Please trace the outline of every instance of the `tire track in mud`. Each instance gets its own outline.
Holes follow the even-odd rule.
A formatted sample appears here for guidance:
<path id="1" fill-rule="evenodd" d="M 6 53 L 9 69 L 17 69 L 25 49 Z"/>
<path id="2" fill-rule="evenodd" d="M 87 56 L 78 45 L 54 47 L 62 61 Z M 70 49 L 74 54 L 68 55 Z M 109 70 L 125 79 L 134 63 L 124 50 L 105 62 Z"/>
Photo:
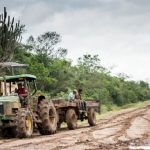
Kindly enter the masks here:
<path id="1" fill-rule="evenodd" d="M 128 111 L 126 112 L 120 113 L 111 117 L 112 118 L 105 120 L 107 121 L 100 122 L 100 124 L 108 124 L 115 121 L 115 119 L 119 118 L 120 116 L 124 116 L 128 114 L 136 113 L 138 110 L 138 112 L 143 110 L 144 111 L 149 108 L 150 108 L 150 105 L 147 106 L 140 109 L 139 108 L 131 110 L 132 111 Z M 95 126 L 97 127 L 93 127 L 93 129 L 97 129 L 99 127 Z M 101 129 L 100 127 L 99 129 Z M 122 120 L 122 119 L 121 118 L 121 120 Z M 111 127 L 111 126 L 110 125 L 110 127 Z"/>
<path id="2" fill-rule="evenodd" d="M 98 126 L 91 128 L 87 134 L 90 138 L 87 139 L 89 140 L 79 140 L 81 141 L 74 143 L 77 144 L 85 144 L 91 146 L 96 146 L 93 142 L 94 140 L 97 144 L 99 141 L 100 140 L 96 140 L 93 136 L 92 132 L 96 130 L 102 130 L 106 128 L 110 128 L 121 124 L 122 125 L 121 129 L 113 134 L 110 135 L 102 138 L 102 139 L 110 137 L 113 137 L 116 142 L 115 145 L 119 145 L 118 146 L 122 145 L 126 146 L 130 144 L 129 143 L 128 141 L 124 142 L 119 141 L 118 138 L 123 135 L 127 136 L 126 131 L 129 127 L 130 128 L 132 122 L 135 118 L 139 117 L 143 117 L 143 115 L 144 115 L 146 111 L 148 111 L 149 106 L 146 107 L 139 110 L 140 109 L 138 109 L 131 111 L 123 113 L 123 115 L 128 115 L 130 114 L 130 117 L 126 116 L 125 120 L 118 122 L 120 123 L 114 123 L 116 124 L 105 127 L 101 127 L 100 129 L 101 122 Z M 115 119 L 116 119 L 121 116 L 122 116 L 122 114 L 119 114 L 108 120 L 106 122 L 110 124 L 116 122 Z M 63 148 L 65 149 L 69 146 L 61 147 L 58 146 L 56 149 Z M 105 145 L 106 148 L 106 145 L 108 150 L 108 145 L 106 144 L 101 143 L 101 145 Z M 85 133 L 87 132 L 82 132 L 82 136 Z M 130 142 L 135 140 L 130 139 Z M 99 144 L 99 148 L 101 147 Z M 131 113 L 132 111 L 132 115 Z M 112 144 L 111 146 L 113 146 Z M 144 138 L 145 140 L 145 137 Z"/>
<path id="3" fill-rule="evenodd" d="M 57 143 L 61 142 L 61 140 L 71 136 L 73 137 L 77 137 L 75 136 L 80 135 L 78 134 L 84 132 L 82 131 L 83 132 L 79 131 L 82 130 L 82 128 L 78 128 L 80 129 L 72 130 L 64 130 L 67 132 L 59 132 L 53 135 L 41 136 L 36 137 L 32 138 L 30 138 L 32 141 L 29 142 L 29 139 L 22 139 L 24 140 L 16 139 L 12 141 L 7 141 L 9 142 L 4 144 L 3 142 L 0 146 L 0 150 L 2 149 L 3 150 L 3 149 L 8 150 L 10 150 L 10 148 L 14 150 L 19 149 L 22 147 L 25 147 L 29 145 L 29 144 L 38 145 L 42 144 L 42 145 L 49 142 L 49 143 L 53 142 L 51 143 Z M 17 145 L 14 143 L 13 142 L 17 141 L 15 142 L 20 141 L 20 144 Z M 84 130 L 89 129 L 89 127 L 83 127 L 83 131 Z M 72 131 L 75 132 L 73 131 L 77 132 L 72 136 L 71 132 L 72 133 Z M 4 145 L 9 143 L 10 144 L 13 144 L 9 146 L 8 145 Z M 25 142 L 21 144 L 22 141 L 23 141 Z M 58 147 L 62 147 L 64 146 L 60 146 Z M 43 137 L 44 139 L 44 140 L 42 139 Z M 27 142 L 25 141 L 27 140 Z"/>
<path id="4" fill-rule="evenodd" d="M 127 134 L 126 132 L 128 128 L 129 129 L 131 125 L 131 122 L 137 117 L 141 117 L 145 114 L 143 114 L 145 110 L 141 112 L 139 112 L 136 114 L 127 119 L 124 123 L 121 129 L 117 132 L 116 133 L 114 136 L 114 140 L 117 141 L 119 137 L 121 137 L 123 135 L 129 138 L 130 138 Z"/>
<path id="5" fill-rule="evenodd" d="M 139 114 L 141 117 L 140 113 L 142 112 L 143 113 L 147 107 L 144 108 L 140 109 L 140 112 L 139 109 L 137 109 L 127 112 L 120 114 L 118 114 L 109 119 L 107 119 L 107 120 L 102 122 L 100 121 L 95 127 L 91 127 L 90 132 L 94 131 L 95 130 L 102 130 L 106 128 L 111 128 L 111 127 L 119 125 L 123 123 L 128 122 L 128 121 L 120 119 L 119 121 L 114 120 L 118 118 L 121 116 L 123 116 L 133 113 L 136 113 L 136 114 L 135 115 L 133 114 L 134 116 L 129 117 L 127 115 L 127 118 L 124 118 L 130 120 L 131 119 L 132 120 L 137 117 L 138 117 Z M 103 125 L 105 126 L 104 127 L 99 127 L 102 125 L 103 126 Z M 107 124 L 112 124 L 114 125 L 110 125 Z M 104 125 L 109 125 L 108 126 L 106 126 Z M 137 113 L 136 112 L 137 110 L 138 112 Z M 148 107 L 150 107 L 149 105 Z M 143 114 L 142 115 L 143 117 Z"/>
<path id="6" fill-rule="evenodd" d="M 129 145 L 129 142 L 128 141 L 134 141 L 138 140 L 141 141 L 141 144 L 143 140 L 149 138 L 150 136 L 150 130 L 149 128 L 149 132 L 143 135 L 141 139 L 134 139 L 134 140 L 129 137 L 126 132 L 128 128 L 129 129 L 131 127 L 131 123 L 138 117 L 141 117 L 145 119 L 149 122 L 150 122 L 150 120 L 142 116 L 146 115 L 144 114 L 149 111 L 150 106 L 148 106 L 144 108 L 139 111 L 139 109 L 135 114 L 135 110 L 134 113 L 131 115 L 129 116 L 131 117 L 127 117 L 126 120 L 121 122 L 122 123 L 115 124 L 115 125 L 119 125 L 123 123 L 123 124 L 120 130 L 119 130 L 113 134 L 110 135 L 102 138 L 103 139 L 111 137 L 115 138 L 114 139 L 115 142 L 116 140 L 116 144 L 111 145 L 113 146 L 114 145 L 119 145 L 117 144 L 121 143 L 128 145 L 127 144 Z M 123 141 L 125 142 L 119 141 L 121 140 L 117 139 L 123 135 L 125 136 L 130 140 L 127 141 Z M 128 115 L 130 113 L 128 112 L 126 113 L 124 113 Z M 111 126 L 109 126 L 109 129 L 110 128 L 114 126 L 114 125 Z M 101 143 L 101 144 L 106 146 L 106 144 Z M 115 116 L 115 119 L 117 119 L 117 116 Z M 101 128 L 97 130 L 103 129 Z M 108 127 L 108 126 L 107 125 L 106 129 Z M 98 128 L 97 126 L 95 129 Z M 92 136 L 92 134 L 89 135 Z M 120 118 L 120 115 L 119 116 Z"/>
<path id="7" fill-rule="evenodd" d="M 129 117 L 127 117 L 125 121 L 122 121 L 113 125 L 101 128 L 98 127 L 100 126 L 93 127 L 89 133 L 88 132 L 89 137 L 91 137 L 94 141 L 98 143 L 99 141 L 100 140 L 96 140 L 93 136 L 92 131 L 106 129 L 104 128 L 109 128 L 119 125 L 123 123 L 123 125 L 119 131 L 115 132 L 115 134 L 112 134 L 108 136 L 102 138 L 102 139 L 112 137 L 114 138 L 114 141 L 116 141 L 115 145 L 127 145 L 125 146 L 129 145 L 129 142 L 127 141 L 123 142 L 117 139 L 121 136 L 125 134 L 125 136 L 127 136 L 126 131 L 129 127 L 130 128 L 132 122 L 135 118 L 139 117 L 143 117 L 143 116 L 145 113 L 146 110 L 147 112 L 149 107 L 149 106 L 142 109 L 139 112 L 139 109 L 134 111 L 132 111 L 133 114 Z M 123 116 L 119 114 L 119 115 L 116 116 L 111 119 L 110 120 L 114 122 L 116 122 L 113 120 L 115 118 L 116 119 L 121 116 Z M 92 145 L 92 142 L 89 142 L 92 140 L 88 140 L 87 143 L 85 142 L 86 144 L 91 145 Z M 132 112 L 131 111 L 129 112 L 124 113 L 124 115 L 127 115 Z M 149 136 L 147 135 L 145 136 L 143 136 L 142 139 L 144 139 Z M 137 139 L 133 140 L 129 138 L 131 137 L 127 137 L 130 139 L 130 143 L 131 141 L 135 141 Z M 105 148 L 107 144 L 101 143 L 101 145 L 105 145 Z M 115 146 L 113 145 L 115 144 L 111 145 L 111 146 Z M 111 124 L 112 122 L 109 122 Z M 98 145 L 100 146 L 99 148 L 102 146 Z M 109 121 L 108 119 L 107 123 L 108 121 Z M 82 143 L 81 141 L 80 143 Z M 107 148 L 108 150 L 108 147 Z"/>
<path id="8" fill-rule="evenodd" d="M 30 150 L 31 146 L 34 150 L 34 147 L 38 149 L 43 149 L 50 148 L 53 150 L 58 150 L 60 149 L 69 150 L 69 148 L 73 148 L 75 146 L 74 150 L 75 149 L 79 149 L 76 147 L 80 146 L 85 148 L 82 149 L 115 149 L 112 147 L 117 146 L 125 146 L 129 145 L 129 141 L 125 141 L 123 142 L 118 139 L 122 136 L 122 135 L 127 136 L 127 132 L 126 132 L 130 127 L 132 122 L 138 117 L 140 117 L 150 122 L 148 118 L 143 115 L 149 110 L 150 106 L 147 106 L 140 109 L 136 109 L 117 114 L 108 119 L 104 121 L 100 120 L 96 126 L 91 128 L 83 126 L 75 130 L 69 131 L 71 130 L 67 130 L 57 131 L 59 132 L 54 135 L 46 136 L 35 136 L 30 139 L 25 139 L 21 140 L 17 139 L 7 140 L 0 144 L 0 149 L 7 149 L 5 150 L 12 149 L 19 150 L 29 148 Z M 94 137 L 93 133 L 98 131 L 102 131 L 106 129 L 113 128 L 118 128 L 116 127 L 120 128 L 118 130 L 111 134 L 98 139 Z M 112 138 L 115 142 L 115 144 L 109 144 L 101 142 L 102 140 L 109 139 L 107 138 Z M 143 140 L 150 136 L 150 134 L 146 132 L 140 140 Z M 138 140 L 139 139 L 137 139 L 132 140 L 131 138 L 130 142 Z M 55 145 L 54 147 L 50 146 L 51 144 Z M 65 141 L 69 141 L 68 143 Z M 128 139 L 130 138 L 129 136 Z"/>

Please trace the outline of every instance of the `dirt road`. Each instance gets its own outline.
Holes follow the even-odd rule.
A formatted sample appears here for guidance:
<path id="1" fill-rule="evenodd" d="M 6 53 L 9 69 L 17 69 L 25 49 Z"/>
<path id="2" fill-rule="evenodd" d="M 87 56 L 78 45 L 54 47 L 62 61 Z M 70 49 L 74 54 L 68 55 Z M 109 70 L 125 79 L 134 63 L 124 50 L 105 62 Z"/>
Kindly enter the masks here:
<path id="1" fill-rule="evenodd" d="M 150 146 L 150 106 L 148 106 L 139 109 L 127 110 L 124 111 L 119 114 L 111 116 L 104 120 L 99 120 L 99 121 L 95 127 L 90 127 L 86 125 L 82 126 L 81 126 L 76 130 L 69 130 L 65 129 L 61 131 L 58 131 L 56 135 L 42 136 L 36 135 L 29 139 L 14 139 L 0 140 L 0 149 L 2 150 L 6 149 L 7 150 L 9 149 L 14 150 L 55 150 L 87 150 L 91 149 L 95 150 L 104 149 L 102 150 L 109 149 L 129 149 L 129 145 L 145 145 L 149 144 Z"/>

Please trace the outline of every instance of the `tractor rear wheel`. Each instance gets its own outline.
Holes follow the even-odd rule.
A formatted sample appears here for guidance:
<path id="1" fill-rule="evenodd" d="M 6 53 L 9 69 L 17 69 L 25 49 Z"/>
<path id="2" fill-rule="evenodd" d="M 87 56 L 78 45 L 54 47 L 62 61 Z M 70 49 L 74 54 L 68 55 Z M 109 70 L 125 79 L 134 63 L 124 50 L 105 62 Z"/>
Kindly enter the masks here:
<path id="1" fill-rule="evenodd" d="M 22 110 L 21 108 L 18 112 L 17 123 L 17 133 L 19 138 L 22 138 L 31 137 L 31 136 L 33 132 L 33 119 L 31 113 L 29 109 L 22 108 Z"/>
<path id="2" fill-rule="evenodd" d="M 56 132 L 57 128 L 57 113 L 55 108 L 53 104 L 54 103 L 49 103 L 48 101 L 44 100 L 43 100 L 39 103 L 38 108 L 38 113 L 40 118 L 42 122 L 43 123 L 37 124 L 38 128 L 39 131 L 41 135 L 45 135 L 54 134 Z"/>
<path id="3" fill-rule="evenodd" d="M 73 130 L 77 128 L 77 117 L 76 113 L 74 109 L 68 109 L 66 115 L 66 121 L 68 128 L 68 129 Z"/>
<path id="4" fill-rule="evenodd" d="M 95 126 L 96 124 L 96 117 L 95 110 L 93 108 L 89 108 L 87 114 L 88 118 L 88 122 L 90 126 Z"/>

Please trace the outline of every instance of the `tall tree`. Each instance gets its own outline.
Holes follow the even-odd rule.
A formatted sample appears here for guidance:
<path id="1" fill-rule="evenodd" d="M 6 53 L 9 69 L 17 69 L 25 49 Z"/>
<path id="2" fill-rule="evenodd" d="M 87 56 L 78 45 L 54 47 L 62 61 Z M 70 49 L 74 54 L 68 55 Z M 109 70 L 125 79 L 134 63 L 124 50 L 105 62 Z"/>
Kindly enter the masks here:
<path id="1" fill-rule="evenodd" d="M 14 51 L 17 45 L 17 43 L 21 41 L 21 35 L 24 30 L 24 28 L 25 26 L 20 24 L 20 21 L 19 21 L 15 23 L 14 18 L 14 16 L 11 20 L 10 16 L 7 15 L 6 7 L 4 7 L 4 11 L 1 15 L 0 13 L 0 62 L 9 61 L 13 58 Z"/>
<path id="2" fill-rule="evenodd" d="M 38 36 L 36 39 L 32 36 L 31 35 L 27 41 L 28 47 L 28 49 L 34 53 L 36 53 L 37 59 L 38 61 L 39 59 L 39 63 L 43 63 L 45 67 L 46 66 L 47 67 L 49 62 L 52 61 L 57 58 L 64 58 L 66 56 L 67 52 L 67 50 L 63 48 L 57 48 L 57 46 L 56 46 L 61 40 L 61 39 L 60 35 L 55 32 L 47 32 L 43 34 Z"/>
<path id="3" fill-rule="evenodd" d="M 89 54 L 85 54 L 84 56 L 83 54 L 83 57 L 78 58 L 78 66 L 84 68 L 84 70 L 87 70 L 89 72 L 100 71 L 104 71 L 105 69 L 101 64 L 101 62 L 99 56 L 100 55 L 93 55 L 93 56 Z"/>

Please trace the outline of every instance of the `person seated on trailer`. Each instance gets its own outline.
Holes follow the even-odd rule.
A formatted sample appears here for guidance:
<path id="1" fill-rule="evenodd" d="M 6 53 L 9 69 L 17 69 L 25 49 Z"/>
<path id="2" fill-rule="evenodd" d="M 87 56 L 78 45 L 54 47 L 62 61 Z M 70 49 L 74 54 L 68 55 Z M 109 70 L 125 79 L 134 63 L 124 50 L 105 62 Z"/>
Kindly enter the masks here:
<path id="1" fill-rule="evenodd" d="M 78 96 L 81 101 L 82 99 L 82 94 L 83 90 L 81 88 L 79 89 L 78 90 Z"/>
<path id="2" fill-rule="evenodd" d="M 18 93 L 20 100 L 23 101 L 28 95 L 27 91 L 25 87 L 25 85 L 24 87 L 22 83 L 18 83 L 18 89 L 14 90 L 17 92 L 15 93 Z"/>
<path id="3" fill-rule="evenodd" d="M 77 101 L 80 97 L 79 96 L 78 90 L 74 89 L 73 92 L 75 98 Z"/>
<path id="4" fill-rule="evenodd" d="M 69 101 L 73 101 L 78 98 L 78 91 L 75 89 L 68 94 L 68 99 Z"/>
<path id="5" fill-rule="evenodd" d="M 75 99 L 76 91 L 74 90 L 72 91 L 70 91 L 68 95 L 68 100 L 70 101 L 74 101 Z"/>
<path id="6" fill-rule="evenodd" d="M 80 108 L 84 110 L 86 110 L 87 105 L 86 107 L 86 101 L 82 99 L 82 94 L 83 90 L 81 88 L 79 89 L 78 90 L 78 98 L 80 101 Z"/>

